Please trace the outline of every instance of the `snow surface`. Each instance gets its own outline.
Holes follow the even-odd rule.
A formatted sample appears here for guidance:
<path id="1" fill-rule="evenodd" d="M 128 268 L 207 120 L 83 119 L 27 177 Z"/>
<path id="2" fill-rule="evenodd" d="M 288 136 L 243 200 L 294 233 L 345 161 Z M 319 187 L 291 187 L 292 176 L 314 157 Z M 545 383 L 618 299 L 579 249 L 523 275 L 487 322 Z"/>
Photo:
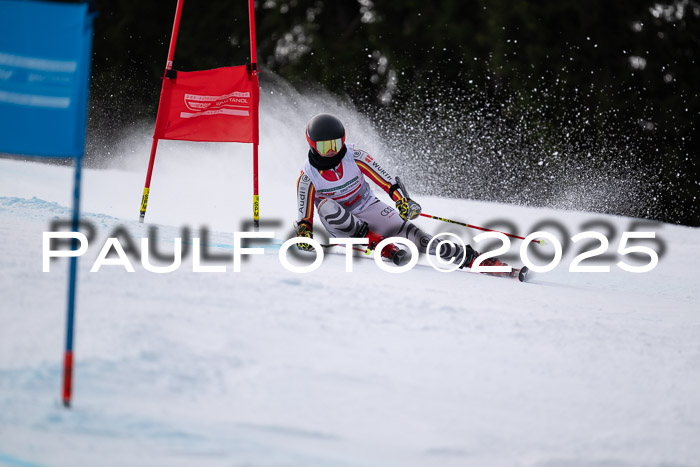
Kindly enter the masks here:
<path id="1" fill-rule="evenodd" d="M 182 227 L 210 229 L 211 253 L 231 254 L 232 236 L 251 215 L 250 147 L 244 146 L 160 142 L 146 224 L 137 223 L 150 139 L 139 135 L 125 140 L 112 167 L 84 170 L 82 217 L 97 228 L 98 236 L 80 261 L 76 329 L 74 407 L 67 411 L 60 404 L 61 365 L 65 330 L 67 259 L 53 260 L 50 273 L 42 273 L 42 235 L 52 220 L 70 217 L 72 168 L 15 159 L 0 160 L 0 440 L 0 465 L 19 466 L 310 466 L 700 466 L 700 293 L 696 271 L 700 254 L 699 229 L 659 224 L 651 228 L 667 247 L 656 269 L 642 275 L 622 271 L 610 260 L 611 273 L 569 273 L 573 249 L 553 272 L 535 275 L 529 284 L 466 272 L 440 273 L 421 263 L 407 274 L 387 274 L 369 260 L 356 258 L 353 273 L 345 273 L 344 249 L 328 255 L 318 271 L 302 275 L 285 271 L 278 259 L 279 245 L 269 244 L 264 255 L 250 257 L 235 274 L 230 261 L 215 263 L 227 267 L 226 273 L 193 273 L 191 255 L 174 274 L 153 274 L 135 262 L 135 274 L 115 265 L 88 272 L 108 235 L 121 225 L 136 244 L 156 224 L 160 250 L 170 251 Z M 291 125 L 264 119 L 261 152 L 261 217 L 278 225 L 263 227 L 279 240 L 288 238 L 295 215 L 295 183 L 306 149 Z M 601 220 L 615 226 L 618 236 L 609 240 L 613 252 L 633 219 L 460 200 L 415 196 L 426 212 L 480 225 L 497 218 L 513 221 L 524 234 L 541 219 L 558 219 L 574 236 L 588 222 Z M 454 231 L 469 240 L 476 232 L 421 218 L 417 223 L 429 232 Z M 375 148 L 370 137 L 362 147 Z M 386 166 L 400 176 L 401 168 Z"/>

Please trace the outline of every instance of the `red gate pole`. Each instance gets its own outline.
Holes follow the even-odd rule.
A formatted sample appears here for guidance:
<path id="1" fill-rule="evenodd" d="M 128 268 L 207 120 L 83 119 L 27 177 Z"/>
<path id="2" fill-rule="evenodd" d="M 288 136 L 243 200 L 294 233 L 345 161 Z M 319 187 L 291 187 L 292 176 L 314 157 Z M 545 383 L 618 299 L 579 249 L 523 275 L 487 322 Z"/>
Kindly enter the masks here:
<path id="1" fill-rule="evenodd" d="M 259 200 L 258 177 L 258 156 L 259 134 L 259 87 L 257 73 L 256 44 L 255 19 L 254 14 L 254 0 L 249 0 L 248 4 L 249 8 L 249 23 L 250 35 L 251 57 L 250 72 L 255 85 L 253 89 L 254 117 L 253 154 L 253 223 L 254 231 L 259 231 Z"/>
<path id="2" fill-rule="evenodd" d="M 165 94 L 166 84 L 168 77 L 168 72 L 172 69 L 176 43 L 184 0 L 178 0 L 177 3 L 174 22 L 166 65 L 162 81 L 162 85 L 156 122 L 149 162 L 140 210 L 139 223 L 144 222 L 148 201 L 152 174 L 158 141 L 157 135 L 161 124 L 161 120 L 167 115 L 167 110 L 163 111 L 162 106 Z"/>

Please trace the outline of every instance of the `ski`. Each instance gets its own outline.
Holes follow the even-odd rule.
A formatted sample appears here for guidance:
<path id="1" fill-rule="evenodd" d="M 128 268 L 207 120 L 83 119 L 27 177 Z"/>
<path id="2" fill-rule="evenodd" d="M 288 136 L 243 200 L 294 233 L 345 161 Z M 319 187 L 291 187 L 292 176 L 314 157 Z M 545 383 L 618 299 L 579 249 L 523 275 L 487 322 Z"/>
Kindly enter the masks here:
<path id="1" fill-rule="evenodd" d="M 509 278 L 515 278 L 521 282 L 525 282 L 528 280 L 529 270 L 527 267 L 523 266 L 522 268 L 512 268 L 510 272 L 482 272 L 478 274 L 488 275 L 494 277 Z"/>
<path id="2" fill-rule="evenodd" d="M 514 278 L 521 282 L 528 282 L 529 270 L 525 265 L 521 268 L 512 268 L 510 272 L 483 272 L 477 274 L 490 275 L 488 276 L 507 278 Z M 399 250 L 399 255 L 391 259 L 383 258 L 384 261 L 393 263 L 398 266 L 404 266 L 410 259 L 410 257 L 405 250 Z M 373 258 L 373 250 L 361 248 L 357 246 L 353 246 L 352 249 L 363 253 L 365 258 Z M 333 247 L 347 247 L 346 245 L 340 244 L 320 244 L 325 249 L 333 249 Z M 461 269 L 462 271 L 474 273 L 474 272 L 467 268 Z"/>

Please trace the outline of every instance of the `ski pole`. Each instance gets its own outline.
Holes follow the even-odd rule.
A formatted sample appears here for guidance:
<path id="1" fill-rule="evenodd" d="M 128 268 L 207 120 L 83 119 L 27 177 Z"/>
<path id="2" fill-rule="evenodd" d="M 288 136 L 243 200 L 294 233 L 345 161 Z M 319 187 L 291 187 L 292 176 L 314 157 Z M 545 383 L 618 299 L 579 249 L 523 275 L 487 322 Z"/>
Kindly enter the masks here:
<path id="1" fill-rule="evenodd" d="M 421 216 L 426 217 L 432 219 L 463 226 L 489 232 L 496 232 L 501 233 L 507 236 L 520 239 L 525 240 L 525 237 L 523 237 L 503 232 L 485 228 L 456 221 L 444 218 L 423 213 L 420 213 Z M 395 178 L 397 183 L 402 191 L 405 197 L 409 197 L 408 193 L 401 179 L 397 176 Z M 545 243 L 544 239 L 533 239 L 532 242 L 540 245 L 544 245 Z"/>
<path id="2" fill-rule="evenodd" d="M 515 235 L 499 231 L 477 226 L 440 217 L 428 214 L 422 213 L 420 215 L 428 218 L 454 224 L 489 232 L 496 232 L 501 233 L 509 237 L 525 240 L 525 237 Z M 534 239 L 530 241 L 540 245 L 544 245 L 545 243 L 544 239 Z"/>

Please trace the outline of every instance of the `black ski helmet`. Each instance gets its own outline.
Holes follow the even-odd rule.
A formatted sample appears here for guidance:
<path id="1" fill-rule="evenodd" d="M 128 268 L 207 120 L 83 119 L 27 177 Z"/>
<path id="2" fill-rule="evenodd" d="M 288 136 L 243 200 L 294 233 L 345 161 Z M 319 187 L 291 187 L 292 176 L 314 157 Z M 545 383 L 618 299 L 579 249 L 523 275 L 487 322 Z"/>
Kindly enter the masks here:
<path id="1" fill-rule="evenodd" d="M 318 114 L 311 119 L 306 128 L 306 138 L 311 148 L 320 155 L 324 155 L 330 151 L 340 152 L 344 145 L 345 137 L 345 130 L 343 125 L 339 119 L 329 114 Z"/>

